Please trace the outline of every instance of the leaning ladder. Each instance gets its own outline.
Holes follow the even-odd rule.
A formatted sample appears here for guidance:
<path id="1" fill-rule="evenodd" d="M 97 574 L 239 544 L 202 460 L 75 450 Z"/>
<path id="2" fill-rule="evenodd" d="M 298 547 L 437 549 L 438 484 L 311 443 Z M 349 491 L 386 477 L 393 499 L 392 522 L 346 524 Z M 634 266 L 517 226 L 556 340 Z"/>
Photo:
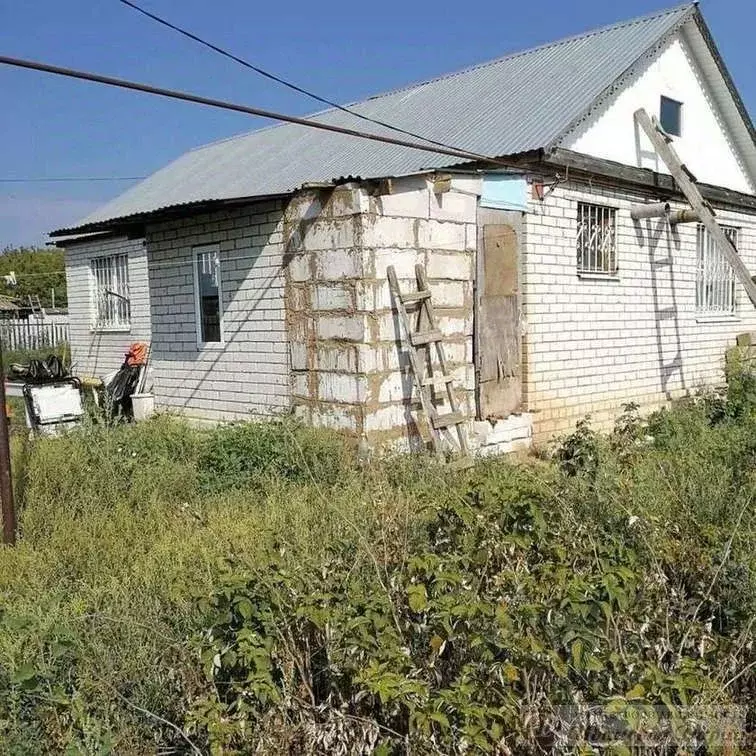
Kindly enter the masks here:
<path id="1" fill-rule="evenodd" d="M 464 425 L 465 417 L 459 410 L 453 387 L 453 378 L 448 372 L 442 334 L 437 325 L 425 268 L 421 265 L 415 265 L 417 292 L 402 293 L 393 265 L 387 268 L 387 277 L 400 319 L 404 339 L 408 348 L 409 361 L 424 413 L 428 419 L 434 449 L 437 455 L 443 457 L 446 450 L 461 453 L 460 466 L 471 464 L 469 449 Z M 444 399 L 450 411 L 440 415 L 436 402 Z M 412 327 L 408 309 L 416 310 L 416 325 Z M 435 346 L 437 363 L 434 363 L 432 351 Z M 456 430 L 456 445 L 453 439 L 453 430 Z M 425 369 L 427 362 L 430 369 L 427 375 Z"/>
<path id="2" fill-rule="evenodd" d="M 698 187 L 696 178 L 678 156 L 671 143 L 672 139 L 661 127 L 657 119 L 649 116 L 645 109 L 639 109 L 634 114 L 636 121 L 647 135 L 659 156 L 665 164 L 701 222 L 706 228 L 725 257 L 745 289 L 752 303 L 756 308 L 756 286 L 735 245 L 727 236 L 717 221 L 715 212 L 709 202 L 704 199 Z"/>

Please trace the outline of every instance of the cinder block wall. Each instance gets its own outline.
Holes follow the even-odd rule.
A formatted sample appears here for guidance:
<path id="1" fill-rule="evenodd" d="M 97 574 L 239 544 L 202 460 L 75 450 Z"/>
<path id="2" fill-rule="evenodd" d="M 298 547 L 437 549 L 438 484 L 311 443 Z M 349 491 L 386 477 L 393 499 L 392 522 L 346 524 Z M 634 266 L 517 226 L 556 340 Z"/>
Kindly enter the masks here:
<path id="1" fill-rule="evenodd" d="M 299 414 L 314 424 L 344 429 L 367 438 L 371 445 L 394 441 L 406 446 L 418 443 L 425 431 L 425 424 L 416 425 L 419 407 L 390 296 L 386 275 L 387 266 L 394 264 L 403 290 L 415 290 L 415 263 L 426 265 L 441 330 L 446 334 L 446 355 L 459 384 L 459 397 L 465 412 L 474 412 L 474 378 L 472 365 L 473 257 L 476 241 L 476 213 L 475 180 L 453 179 L 451 192 L 435 195 L 426 176 L 391 181 L 391 188 L 352 184 L 329 191 L 300 194 L 288 207 L 285 231 L 288 260 L 287 293 L 294 403 Z"/>
<path id="2" fill-rule="evenodd" d="M 479 180 L 459 176 L 452 179 L 450 191 L 434 194 L 432 181 L 422 176 L 391 181 L 391 193 L 370 197 L 370 212 L 364 216 L 363 244 L 365 249 L 364 292 L 362 306 L 368 312 L 372 311 L 370 342 L 366 351 L 370 369 L 363 431 L 371 443 L 396 441 L 401 446 L 414 446 L 429 439 L 427 423 L 420 409 L 397 316 L 393 309 L 387 279 L 387 267 L 394 265 L 402 291 L 416 291 L 415 264 L 425 265 L 439 328 L 444 335 L 444 348 L 461 410 L 472 419 L 475 415 L 473 353 L 473 297 L 474 255 L 477 244 L 477 194 L 480 190 Z"/>
<path id="3" fill-rule="evenodd" d="M 570 430 L 578 419 L 590 413 L 596 427 L 610 428 L 626 402 L 637 401 L 646 412 L 706 384 L 722 382 L 725 349 L 735 343 L 735 334 L 756 329 L 756 312 L 741 287 L 736 284 L 737 306 L 735 317 L 716 317 L 696 312 L 696 224 L 679 225 L 673 234 L 661 219 L 633 222 L 630 216 L 630 205 L 652 200 L 645 195 L 570 182 L 562 185 L 542 203 L 532 199 L 530 211 L 526 216 L 523 275 L 524 309 L 528 329 L 525 338 L 525 401 L 533 413 L 535 438 L 541 441 Z M 618 275 L 613 279 L 579 278 L 576 266 L 577 201 L 585 201 L 617 208 Z M 756 270 L 756 216 L 719 210 L 720 222 L 739 227 L 739 249 L 748 268 Z"/>
<path id="4" fill-rule="evenodd" d="M 357 187 L 346 185 L 333 190 L 302 192 L 295 196 L 287 207 L 284 224 L 284 240 L 286 252 L 286 291 L 287 319 L 292 375 L 292 400 L 297 414 L 307 422 L 317 426 L 341 429 L 354 434 L 362 431 L 362 410 L 366 389 L 366 374 L 359 358 L 366 336 L 365 314 L 357 311 L 357 296 L 363 269 L 360 214 L 363 210 L 363 196 Z"/>
<path id="5" fill-rule="evenodd" d="M 283 202 L 268 201 L 245 206 L 152 225 L 147 228 L 146 240 L 150 258 L 149 286 L 153 317 L 152 365 L 155 397 L 159 408 L 178 410 L 190 417 L 213 420 L 251 419 L 256 414 L 267 415 L 290 407 L 290 385 L 284 297 Z M 225 345 L 198 347 L 193 272 L 193 247 L 215 243 L 220 244 L 221 280 Z"/>
<path id="6" fill-rule="evenodd" d="M 103 238 L 68 244 L 65 250 L 66 273 L 70 330 L 70 342 L 74 374 L 83 377 L 101 377 L 119 368 L 130 344 L 136 341 L 149 341 L 151 337 L 150 303 L 148 289 L 147 255 L 143 239 L 130 239 L 122 236 L 113 238 Z M 91 272 L 91 262 L 93 258 L 118 254 L 128 254 L 128 269 L 131 306 L 131 328 L 118 330 L 94 330 L 92 326 L 94 320 L 93 295 Z"/>

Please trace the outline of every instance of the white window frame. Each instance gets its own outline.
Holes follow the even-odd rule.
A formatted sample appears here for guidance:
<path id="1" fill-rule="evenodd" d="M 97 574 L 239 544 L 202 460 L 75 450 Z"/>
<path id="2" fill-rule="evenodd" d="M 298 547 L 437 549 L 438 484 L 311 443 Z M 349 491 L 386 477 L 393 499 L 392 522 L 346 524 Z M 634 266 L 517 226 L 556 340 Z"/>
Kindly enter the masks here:
<path id="1" fill-rule="evenodd" d="M 735 272 L 704 225 L 698 223 L 696 242 L 696 312 L 700 315 L 708 316 L 735 317 L 737 310 L 736 283 Z M 740 228 L 722 225 L 724 232 L 737 248 Z"/>
<path id="2" fill-rule="evenodd" d="M 219 244 L 212 244 L 192 247 L 192 265 L 194 285 L 196 342 L 199 349 L 208 348 L 219 348 L 225 346 L 224 314 L 222 280 L 222 270 Z M 201 255 L 215 254 L 219 305 L 219 334 L 220 340 L 216 342 L 204 342 L 202 336 L 201 307 L 198 268 L 198 261 Z"/>
<path id="3" fill-rule="evenodd" d="M 619 272 L 617 241 L 617 208 L 583 201 L 577 202 L 576 259 L 578 276 L 609 278 L 616 278 Z M 591 224 L 595 226 L 594 232 L 590 231 Z M 606 249 L 607 242 L 611 248 Z"/>
<path id="4" fill-rule="evenodd" d="M 131 330 L 131 314 L 129 284 L 129 261 L 127 252 L 108 255 L 102 255 L 90 258 L 89 263 L 91 302 L 91 330 L 97 332 L 127 332 Z"/>

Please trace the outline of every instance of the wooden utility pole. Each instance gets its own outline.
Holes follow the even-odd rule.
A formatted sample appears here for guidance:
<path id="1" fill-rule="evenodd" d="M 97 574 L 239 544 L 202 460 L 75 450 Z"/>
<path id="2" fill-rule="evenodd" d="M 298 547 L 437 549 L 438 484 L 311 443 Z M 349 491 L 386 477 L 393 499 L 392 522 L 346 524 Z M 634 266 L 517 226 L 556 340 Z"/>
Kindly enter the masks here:
<path id="1" fill-rule="evenodd" d="M 701 194 L 694 176 L 681 160 L 671 143 L 671 138 L 664 133 L 656 119 L 649 116 L 645 109 L 641 108 L 634 113 L 634 118 L 646 134 L 682 192 L 690 203 L 693 213 L 685 213 L 677 222 L 689 220 L 693 221 L 698 220 L 704 225 L 743 286 L 752 303 L 756 308 L 756 284 L 733 242 L 718 223 L 713 209 Z"/>
<path id="2" fill-rule="evenodd" d="M 3 364 L 2 345 L 0 342 L 0 496 L 2 504 L 3 544 L 16 545 L 16 517 L 11 474 L 11 464 L 8 421 L 6 405 L 5 384 L 5 373 Z"/>

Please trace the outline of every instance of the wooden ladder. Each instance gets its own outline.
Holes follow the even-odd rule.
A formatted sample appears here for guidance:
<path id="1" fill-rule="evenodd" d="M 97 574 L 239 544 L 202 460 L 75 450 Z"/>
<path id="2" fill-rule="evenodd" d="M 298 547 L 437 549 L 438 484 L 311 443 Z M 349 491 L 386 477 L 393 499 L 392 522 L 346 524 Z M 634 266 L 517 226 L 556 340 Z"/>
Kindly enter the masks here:
<path id="1" fill-rule="evenodd" d="M 434 449 L 437 455 L 445 459 L 445 450 L 461 454 L 454 464 L 460 468 L 472 465 L 464 424 L 465 416 L 460 412 L 454 392 L 453 379 L 448 372 L 442 334 L 437 325 L 425 268 L 421 265 L 415 265 L 417 292 L 401 293 L 394 266 L 387 267 L 387 275 L 390 288 L 399 315 L 404 340 L 408 348 L 410 365 L 423 410 L 428 420 Z M 450 410 L 440 415 L 436 402 L 444 400 Z M 415 310 L 417 314 L 415 328 L 411 324 L 409 309 Z M 434 363 L 432 350 L 435 346 L 437 362 Z M 426 362 L 430 369 L 426 375 Z M 456 431 L 456 444 L 452 431 Z"/>
<path id="2" fill-rule="evenodd" d="M 717 221 L 715 212 L 710 204 L 702 195 L 698 187 L 696 178 L 679 157 L 671 144 L 672 138 L 664 131 L 655 117 L 650 117 L 646 110 L 641 108 L 634 113 L 634 118 L 653 144 L 656 152 L 664 163 L 701 222 L 705 227 L 730 265 L 745 289 L 752 303 L 756 308 L 756 286 L 735 245 L 727 236 Z"/>

